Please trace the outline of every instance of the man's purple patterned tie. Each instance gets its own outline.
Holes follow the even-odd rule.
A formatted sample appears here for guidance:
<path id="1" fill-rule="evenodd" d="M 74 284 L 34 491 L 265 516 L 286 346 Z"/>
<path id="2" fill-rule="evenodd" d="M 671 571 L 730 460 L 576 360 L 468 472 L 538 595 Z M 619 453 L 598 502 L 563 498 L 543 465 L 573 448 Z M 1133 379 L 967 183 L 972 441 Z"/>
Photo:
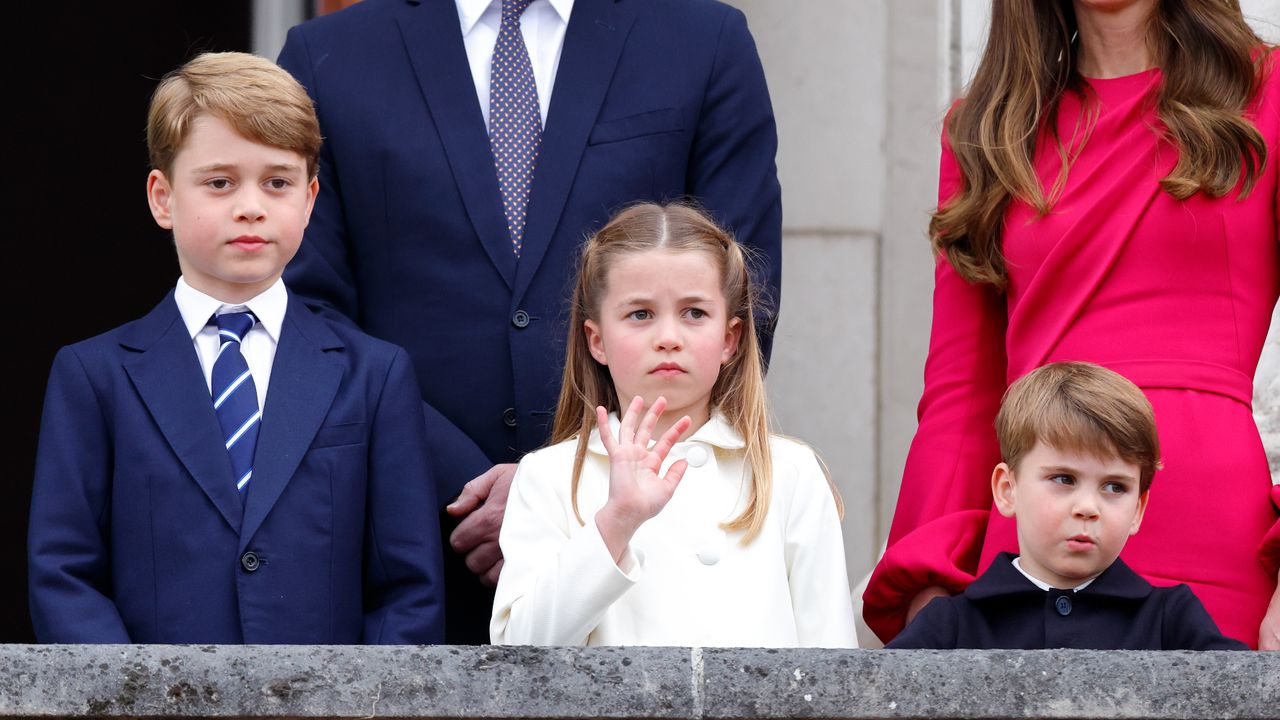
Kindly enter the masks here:
<path id="1" fill-rule="evenodd" d="M 514 254 L 520 255 L 529 197 L 542 129 L 539 100 L 531 63 L 521 30 L 520 16 L 533 0 L 503 0 L 501 23 L 491 62 L 490 113 L 490 141 Z"/>

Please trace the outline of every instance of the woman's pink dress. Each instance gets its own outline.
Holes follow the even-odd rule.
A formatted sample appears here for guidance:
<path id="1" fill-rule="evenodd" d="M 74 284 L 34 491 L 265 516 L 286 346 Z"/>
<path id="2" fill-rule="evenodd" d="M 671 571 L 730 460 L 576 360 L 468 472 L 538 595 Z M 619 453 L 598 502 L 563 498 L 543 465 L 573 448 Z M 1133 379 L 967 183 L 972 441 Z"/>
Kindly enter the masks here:
<path id="1" fill-rule="evenodd" d="M 1158 69 L 1129 76 L 1090 82 L 1099 106 L 1096 124 L 1071 168 L 1065 188 L 1050 214 L 1039 219 L 1027 205 L 1014 202 L 1007 213 L 1003 245 L 1010 279 L 1007 295 L 963 281 L 944 260 L 937 265 L 933 325 L 917 432 L 908 457 L 887 551 L 864 594 L 866 621 L 885 640 L 901 631 L 908 603 L 921 589 L 936 584 L 958 593 L 1002 551 L 1018 551 L 1013 522 L 993 510 L 989 477 L 1000 458 L 992 423 L 1006 385 L 1045 362 L 1091 360 L 1125 375 L 1144 390 L 1155 408 L 1165 468 L 1156 474 L 1144 524 L 1120 556 L 1154 585 L 1189 584 L 1224 632 L 1253 646 L 1280 567 L 1280 488 L 1274 488 L 1251 411 L 1252 380 L 1280 287 L 1280 254 L 1277 243 L 1277 163 L 1280 158 L 1280 71 L 1269 75 L 1248 113 L 1269 147 L 1264 169 L 1249 197 L 1173 199 L 1157 185 L 1175 164 L 1176 148 L 1160 138 L 1150 91 L 1162 80 Z M 960 170 L 944 139 L 939 198 L 943 203 L 961 187 Z M 1052 144 L 1042 141 L 1033 161 L 1045 187 L 1051 186 L 1060 164 Z M 1067 140 L 1083 116 L 1081 97 L 1069 93 L 1059 112 L 1060 135 Z"/>

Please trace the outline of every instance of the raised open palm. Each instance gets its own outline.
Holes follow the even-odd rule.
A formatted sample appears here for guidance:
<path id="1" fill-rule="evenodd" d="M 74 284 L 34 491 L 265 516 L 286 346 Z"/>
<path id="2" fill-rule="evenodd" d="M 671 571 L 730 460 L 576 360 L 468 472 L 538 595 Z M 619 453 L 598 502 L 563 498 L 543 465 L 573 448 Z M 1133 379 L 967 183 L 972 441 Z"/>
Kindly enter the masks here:
<path id="1" fill-rule="evenodd" d="M 684 460 L 674 463 L 662 477 L 658 474 L 663 462 L 674 445 L 692 422 L 687 415 L 676 422 L 649 448 L 652 432 L 668 402 L 660 396 L 643 416 L 643 399 L 637 395 L 631 402 L 622 417 L 616 438 L 611 431 L 604 407 L 597 407 L 597 421 L 601 438 L 610 460 L 608 504 L 614 517 L 633 530 L 642 523 L 658 514 L 671 498 L 688 465 Z"/>

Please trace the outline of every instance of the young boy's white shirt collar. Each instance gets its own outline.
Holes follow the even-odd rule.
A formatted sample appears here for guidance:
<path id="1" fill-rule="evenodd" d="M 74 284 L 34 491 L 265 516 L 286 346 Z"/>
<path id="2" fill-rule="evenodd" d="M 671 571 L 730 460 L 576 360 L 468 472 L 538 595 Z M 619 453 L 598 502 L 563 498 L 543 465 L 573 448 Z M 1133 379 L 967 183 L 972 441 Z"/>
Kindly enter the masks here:
<path id="1" fill-rule="evenodd" d="M 241 304 L 227 304 L 192 287 L 180 276 L 174 291 L 174 299 L 195 349 L 210 393 L 212 368 L 219 348 L 218 328 L 208 321 L 216 314 L 248 310 L 259 320 L 241 342 L 241 349 L 253 378 L 258 397 L 259 407 L 265 411 L 265 403 L 275 352 L 281 333 L 288 302 L 288 296 L 283 280 L 279 279 L 263 292 Z"/>
<path id="2" fill-rule="evenodd" d="M 1019 571 L 1022 575 L 1040 589 L 1047 592 L 1052 589 L 1058 589 L 1051 586 L 1026 572 L 1021 566 L 1019 562 L 1020 558 L 1014 558 L 1012 562 L 1013 567 Z M 1070 589 L 1074 592 L 1078 592 L 1089 586 L 1098 577 L 1096 576 Z"/>

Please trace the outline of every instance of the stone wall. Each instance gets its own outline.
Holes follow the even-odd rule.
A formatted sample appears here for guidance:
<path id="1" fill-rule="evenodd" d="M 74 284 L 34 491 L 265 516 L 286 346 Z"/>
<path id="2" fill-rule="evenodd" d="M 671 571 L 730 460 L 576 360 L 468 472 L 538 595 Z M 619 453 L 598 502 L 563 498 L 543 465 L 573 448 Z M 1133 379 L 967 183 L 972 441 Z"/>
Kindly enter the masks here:
<path id="1" fill-rule="evenodd" d="M 223 717 L 619 718 L 1106 718 L 1275 718 L 1280 715 L 1280 654 L 1245 652 L 915 651 L 647 648 L 184 646 L 38 646 L 0 645 L 0 717 Z"/>

